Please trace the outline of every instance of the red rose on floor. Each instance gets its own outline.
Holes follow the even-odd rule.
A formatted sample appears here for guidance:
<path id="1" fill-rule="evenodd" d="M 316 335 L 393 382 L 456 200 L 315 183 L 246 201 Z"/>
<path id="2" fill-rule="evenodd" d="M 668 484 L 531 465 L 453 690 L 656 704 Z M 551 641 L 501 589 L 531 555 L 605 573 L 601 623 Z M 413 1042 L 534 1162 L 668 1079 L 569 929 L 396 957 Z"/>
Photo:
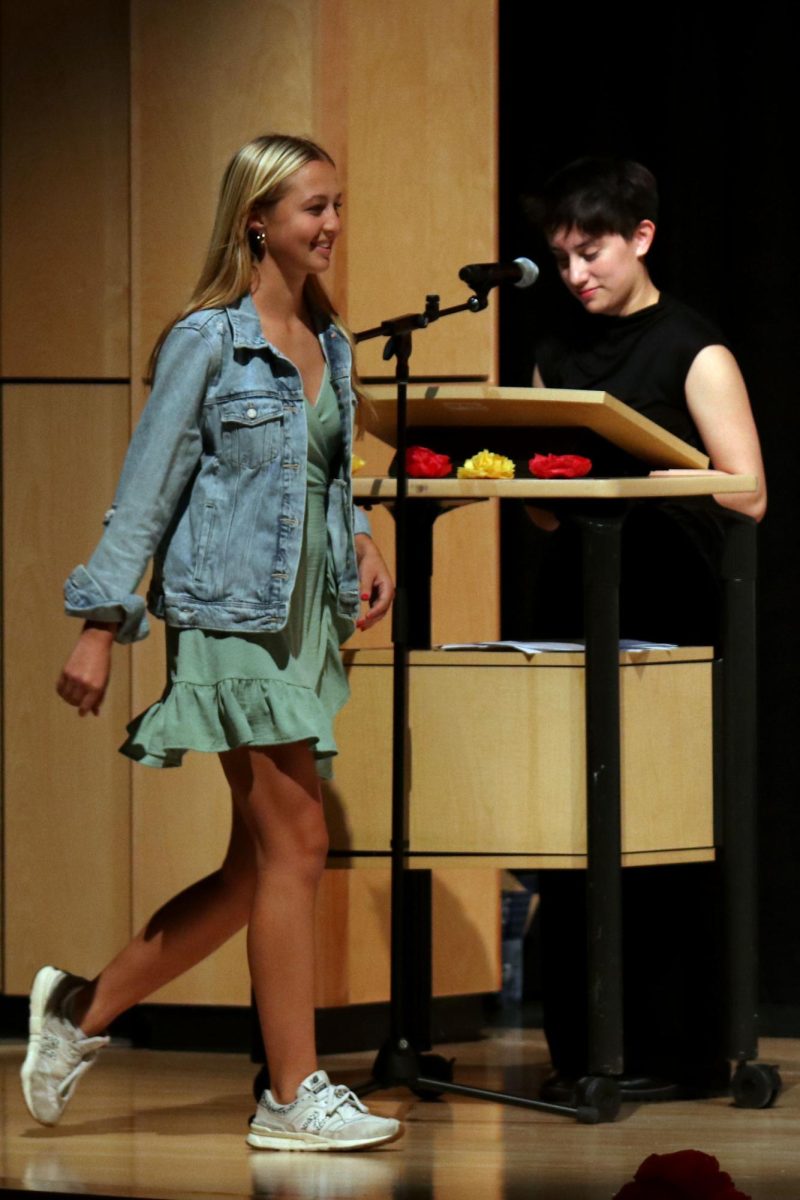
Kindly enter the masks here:
<path id="1" fill-rule="evenodd" d="M 721 1170 L 717 1159 L 713 1156 L 697 1150 L 685 1150 L 663 1155 L 653 1154 L 645 1159 L 636 1172 L 633 1182 L 627 1184 L 615 1195 L 614 1200 L 752 1200 L 747 1195 L 736 1188 L 729 1174 Z"/>
<path id="2" fill-rule="evenodd" d="M 585 457 L 570 454 L 560 455 L 549 454 L 547 455 L 535 454 L 528 464 L 531 474 L 539 478 L 576 478 L 585 476 L 592 468 L 592 461 Z"/>
<path id="3" fill-rule="evenodd" d="M 414 477 L 421 477 L 438 478 L 447 476 L 452 470 L 452 464 L 449 456 L 437 453 L 427 448 L 420 446 L 407 447 L 406 456 L 406 470 L 408 475 Z"/>

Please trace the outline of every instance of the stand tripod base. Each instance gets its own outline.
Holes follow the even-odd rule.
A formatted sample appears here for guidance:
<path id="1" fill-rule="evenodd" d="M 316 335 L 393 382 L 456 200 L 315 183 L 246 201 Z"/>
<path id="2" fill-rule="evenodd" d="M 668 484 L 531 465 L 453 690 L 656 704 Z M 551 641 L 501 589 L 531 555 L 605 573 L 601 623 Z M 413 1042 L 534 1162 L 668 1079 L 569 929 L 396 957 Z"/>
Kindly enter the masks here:
<path id="1" fill-rule="evenodd" d="M 404 1038 L 397 1043 L 387 1041 L 379 1051 L 373 1066 L 372 1079 L 354 1089 L 359 1096 L 365 1096 L 379 1089 L 402 1085 L 406 1086 L 423 1100 L 435 1100 L 442 1094 L 437 1085 L 452 1081 L 454 1059 L 448 1059 L 436 1054 L 420 1054 Z M 423 1077 L 426 1081 L 424 1086 L 419 1082 Z"/>
<path id="2" fill-rule="evenodd" d="M 579 1081 L 571 1103 L 555 1102 L 459 1084 L 452 1081 L 454 1060 L 434 1054 L 420 1054 L 404 1039 L 386 1042 L 377 1055 L 371 1080 L 353 1089 L 362 1098 L 380 1089 L 403 1085 L 424 1100 L 434 1100 L 446 1093 L 573 1117 L 580 1123 L 592 1124 L 614 1121 L 619 1111 L 622 1095 L 615 1080 L 602 1077 L 588 1077 Z"/>

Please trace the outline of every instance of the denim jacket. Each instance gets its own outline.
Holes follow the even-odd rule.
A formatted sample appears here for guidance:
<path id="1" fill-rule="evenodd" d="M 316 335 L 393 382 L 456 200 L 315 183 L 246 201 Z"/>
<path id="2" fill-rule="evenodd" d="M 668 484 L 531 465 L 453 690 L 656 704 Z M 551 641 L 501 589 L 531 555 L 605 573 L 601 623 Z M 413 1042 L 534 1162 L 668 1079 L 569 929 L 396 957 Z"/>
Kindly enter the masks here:
<path id="1" fill-rule="evenodd" d="M 179 321 L 169 333 L 159 354 L 152 392 L 132 439 L 102 539 L 87 564 L 77 566 L 65 583 L 65 606 L 68 614 L 120 624 L 116 640 L 129 643 L 148 635 L 144 600 L 134 593 L 152 556 L 155 562 L 146 608 L 171 625 L 248 633 L 282 630 L 286 623 L 302 545 L 306 484 L 307 431 L 302 380 L 296 366 L 266 341 L 250 294 L 225 309 L 200 310 Z M 327 498 L 328 555 L 341 617 L 356 619 L 360 597 L 353 534 L 370 531 L 366 515 L 353 509 L 350 471 L 355 399 L 351 387 L 351 350 L 346 338 L 329 322 L 318 334 L 340 410 L 343 452 Z"/>

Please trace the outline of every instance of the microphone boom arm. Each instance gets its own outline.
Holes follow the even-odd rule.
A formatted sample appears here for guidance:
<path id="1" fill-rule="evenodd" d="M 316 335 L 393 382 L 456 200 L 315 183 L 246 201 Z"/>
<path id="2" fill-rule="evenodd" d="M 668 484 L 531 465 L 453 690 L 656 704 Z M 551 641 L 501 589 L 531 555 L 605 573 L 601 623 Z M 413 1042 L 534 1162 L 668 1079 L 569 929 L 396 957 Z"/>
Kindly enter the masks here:
<path id="1" fill-rule="evenodd" d="M 440 297 L 436 294 L 427 294 L 424 312 L 404 314 L 397 317 L 385 319 L 377 326 L 355 333 L 353 339 L 355 344 L 381 336 L 392 339 L 397 335 L 409 334 L 418 329 L 425 328 L 436 320 L 464 311 L 479 312 L 488 306 L 488 290 L 474 288 L 474 294 L 464 303 L 440 309 Z M 384 358 L 392 357 L 384 352 Z"/>

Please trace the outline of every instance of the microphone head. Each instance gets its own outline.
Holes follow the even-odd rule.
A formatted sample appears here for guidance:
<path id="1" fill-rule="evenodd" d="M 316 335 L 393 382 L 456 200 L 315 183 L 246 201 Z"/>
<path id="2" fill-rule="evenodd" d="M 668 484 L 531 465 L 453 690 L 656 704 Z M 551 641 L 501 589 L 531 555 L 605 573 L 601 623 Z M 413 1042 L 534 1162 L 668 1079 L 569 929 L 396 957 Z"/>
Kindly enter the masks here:
<path id="1" fill-rule="evenodd" d="M 518 288 L 526 288 L 533 285 L 538 278 L 540 272 L 538 267 L 532 260 L 522 257 L 514 259 L 515 265 L 519 267 L 521 272 L 520 279 L 515 282 L 514 286 Z"/>

